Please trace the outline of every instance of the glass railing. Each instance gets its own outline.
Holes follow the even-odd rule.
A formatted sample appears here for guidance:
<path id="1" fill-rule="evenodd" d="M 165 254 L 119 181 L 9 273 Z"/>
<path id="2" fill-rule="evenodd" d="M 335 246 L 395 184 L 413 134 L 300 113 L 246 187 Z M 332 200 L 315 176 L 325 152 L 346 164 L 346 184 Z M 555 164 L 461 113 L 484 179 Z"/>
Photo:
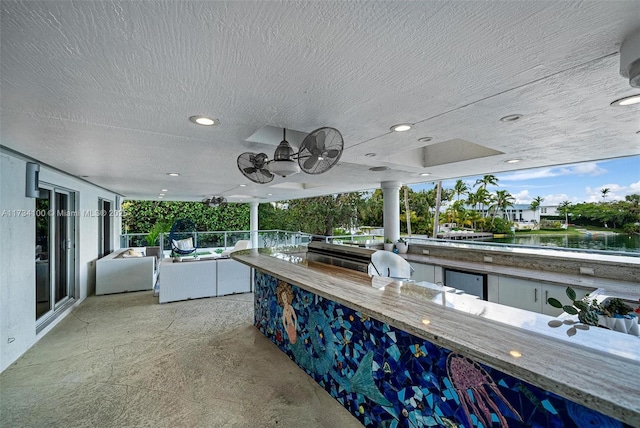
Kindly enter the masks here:
<path id="1" fill-rule="evenodd" d="M 207 231 L 194 233 L 194 245 L 200 250 L 206 250 L 214 252 L 219 252 L 232 249 L 239 240 L 251 240 L 251 232 L 244 230 L 242 231 Z M 312 240 L 312 235 L 301 232 L 296 232 L 280 230 L 258 230 L 257 235 L 259 248 L 277 248 L 298 246 L 307 244 Z M 147 241 L 147 233 L 133 233 L 120 235 L 120 248 L 156 246 L 160 246 L 162 251 L 166 254 L 170 253 L 171 247 L 169 240 L 169 233 L 162 233 L 152 246 Z"/>

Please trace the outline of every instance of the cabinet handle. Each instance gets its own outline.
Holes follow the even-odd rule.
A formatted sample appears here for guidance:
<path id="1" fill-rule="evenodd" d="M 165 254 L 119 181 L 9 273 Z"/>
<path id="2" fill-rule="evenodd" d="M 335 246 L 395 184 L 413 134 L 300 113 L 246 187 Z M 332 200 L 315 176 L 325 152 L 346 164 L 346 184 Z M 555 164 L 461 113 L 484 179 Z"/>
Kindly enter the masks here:
<path id="1" fill-rule="evenodd" d="M 534 288 L 534 302 L 537 302 L 538 298 L 537 293 L 538 295 L 537 291 L 537 287 L 535 290 Z"/>

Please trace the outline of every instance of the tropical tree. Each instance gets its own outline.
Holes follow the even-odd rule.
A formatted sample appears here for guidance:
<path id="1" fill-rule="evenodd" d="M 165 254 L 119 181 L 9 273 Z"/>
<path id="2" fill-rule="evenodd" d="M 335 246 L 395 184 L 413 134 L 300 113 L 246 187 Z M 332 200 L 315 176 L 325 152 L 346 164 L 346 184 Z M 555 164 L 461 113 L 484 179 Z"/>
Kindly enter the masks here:
<path id="1" fill-rule="evenodd" d="M 493 175 L 486 175 L 481 178 L 482 179 L 477 179 L 474 185 L 474 187 L 480 186 L 482 188 L 486 189 L 488 185 L 492 185 L 497 186 L 498 184 L 499 179 Z"/>
<path id="2" fill-rule="evenodd" d="M 469 196 L 468 203 L 473 206 L 475 206 L 475 209 L 483 212 L 482 217 L 486 217 L 484 212 L 485 208 L 489 203 L 491 199 L 491 193 L 483 187 L 479 187 L 475 193 L 470 193 Z"/>
<path id="3" fill-rule="evenodd" d="M 538 223 L 540 222 L 540 218 L 538 214 L 538 211 L 541 205 L 544 200 L 542 197 L 538 196 L 534 198 L 533 199 L 529 207 L 533 212 L 534 210 L 534 218 Z"/>
<path id="4" fill-rule="evenodd" d="M 610 192 L 610 188 L 603 188 L 600 190 L 603 200 L 603 202 L 606 202 L 606 195 Z"/>
<path id="5" fill-rule="evenodd" d="M 505 212 L 508 207 L 512 206 L 515 202 L 515 198 L 506 190 L 497 191 L 492 200 L 492 204 L 490 205 L 489 210 L 494 212 L 501 211 L 503 214 L 503 218 Z"/>
<path id="6" fill-rule="evenodd" d="M 454 186 L 454 191 L 457 197 L 458 202 L 460 200 L 460 196 L 468 194 L 469 189 L 468 185 L 465 182 L 461 180 L 457 180 Z"/>
<path id="7" fill-rule="evenodd" d="M 357 226 L 358 222 L 358 208 L 360 204 L 362 194 L 358 192 L 320 196 L 319 197 L 291 200 L 286 202 L 287 208 L 297 230 L 313 234 L 319 234 L 327 236 L 332 236 L 335 228 L 340 227 L 347 230 L 351 229 Z"/>
<path id="8" fill-rule="evenodd" d="M 568 220 L 568 216 L 571 205 L 571 202 L 565 200 L 558 205 L 558 210 L 560 213 L 565 215 L 565 224 L 568 228 L 569 223 Z"/>

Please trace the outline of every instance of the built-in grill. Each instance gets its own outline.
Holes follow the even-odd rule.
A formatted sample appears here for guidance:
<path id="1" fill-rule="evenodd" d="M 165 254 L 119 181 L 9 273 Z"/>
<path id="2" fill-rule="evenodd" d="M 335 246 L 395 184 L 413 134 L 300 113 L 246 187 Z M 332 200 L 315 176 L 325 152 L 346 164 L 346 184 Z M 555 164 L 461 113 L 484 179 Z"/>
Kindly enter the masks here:
<path id="1" fill-rule="evenodd" d="M 376 250 L 344 245 L 337 245 L 318 241 L 314 241 L 308 244 L 307 256 L 307 260 L 341 267 L 367 273 L 368 271 L 368 266 L 371 261 L 371 256 Z"/>

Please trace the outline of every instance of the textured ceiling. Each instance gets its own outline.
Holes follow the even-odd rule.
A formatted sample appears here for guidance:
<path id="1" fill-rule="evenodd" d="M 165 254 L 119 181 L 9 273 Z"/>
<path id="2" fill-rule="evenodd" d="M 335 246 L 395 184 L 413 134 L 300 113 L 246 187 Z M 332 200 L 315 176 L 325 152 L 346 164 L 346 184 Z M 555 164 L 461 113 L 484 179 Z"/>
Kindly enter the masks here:
<path id="1" fill-rule="evenodd" d="M 426 181 L 421 172 L 430 172 L 429 181 L 640 154 L 640 107 L 609 107 L 610 101 L 637 93 L 618 72 L 620 43 L 640 25 L 640 2 L 500 1 L 343 2 L 101 1 L 1 1 L 0 102 L 0 144 L 130 198 L 156 199 L 161 189 L 168 189 L 166 199 L 197 200 L 213 195 L 225 195 L 232 201 L 277 200 L 375 188 L 388 179 L 409 183 Z M 338 165 L 323 175 L 297 174 L 261 185 L 250 182 L 236 168 L 236 157 L 244 151 L 263 151 L 271 157 L 279 140 L 269 143 L 247 140 L 266 125 L 308 132 L 324 125 L 340 129 L 346 148 Z M 200 127 L 187 119 L 194 114 L 219 118 L 220 126 Z M 396 123 L 414 123 L 409 132 L 391 133 L 389 128 Z M 517 122 L 500 122 L 498 118 L 511 114 L 523 114 Z M 387 171 L 371 172 L 373 166 L 389 166 Z M 429 144 L 417 141 L 426 135 L 434 138 Z M 504 161 L 513 158 L 523 159 L 515 166 Z M 484 156 L 469 160 L 470 151 Z M 173 179 L 166 174 L 176 171 L 182 175 Z"/>

